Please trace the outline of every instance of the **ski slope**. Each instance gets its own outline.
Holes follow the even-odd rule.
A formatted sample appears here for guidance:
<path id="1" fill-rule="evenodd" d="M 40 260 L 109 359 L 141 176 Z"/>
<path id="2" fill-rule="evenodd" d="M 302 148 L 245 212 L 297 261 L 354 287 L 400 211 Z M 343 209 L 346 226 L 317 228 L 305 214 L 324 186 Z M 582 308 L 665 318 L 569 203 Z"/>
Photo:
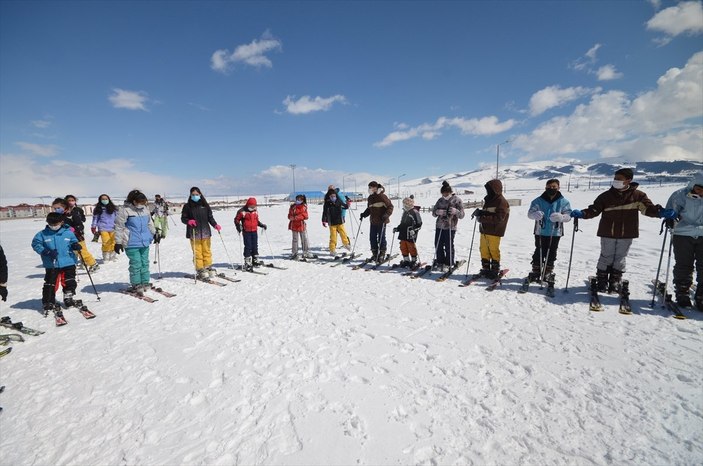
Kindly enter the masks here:
<path id="1" fill-rule="evenodd" d="M 481 284 L 458 288 L 466 269 L 440 284 L 428 277 L 412 280 L 402 275 L 282 260 L 291 251 L 285 205 L 259 209 L 261 218 L 269 227 L 258 243 L 261 255 L 285 267 L 262 276 L 237 274 L 243 281 L 222 288 L 181 278 L 193 268 L 190 247 L 180 223 L 161 244 L 161 278 L 153 265 L 154 283 L 179 295 L 150 304 L 116 292 L 128 282 L 127 257 L 105 265 L 93 277 L 101 301 L 97 301 L 86 274 L 80 273 L 79 294 L 98 318 L 85 321 L 75 309 L 64 312 L 70 324 L 59 329 L 39 312 L 43 270 L 29 243 L 43 220 L 0 221 L 0 236 L 10 264 L 9 298 L 1 313 L 47 333 L 13 345 L 13 352 L 0 360 L 0 384 L 8 387 L 0 396 L 0 452 L 6 465 L 163 464 L 312 464 L 316 465 L 391 464 L 691 465 L 703 463 L 703 313 L 688 310 L 689 320 L 675 320 L 662 307 L 648 308 L 662 242 L 659 220 L 641 217 L 641 236 L 632 247 L 625 276 L 630 282 L 634 316 L 618 315 L 616 296 L 604 296 L 605 313 L 589 313 L 585 278 L 594 272 L 598 255 L 597 220 L 581 221 L 576 239 L 568 294 L 563 292 L 573 226 L 569 224 L 557 258 L 557 296 L 550 301 L 535 284 L 527 294 L 516 293 L 533 251 L 532 222 L 525 216 L 530 201 L 542 191 L 526 189 L 507 193 L 507 198 L 522 197 L 522 206 L 513 207 L 502 249 L 502 266 L 511 269 L 501 288 L 488 293 Z M 213 238 L 213 255 L 219 270 L 241 262 L 241 245 L 231 222 L 235 211 L 216 211 L 215 217 L 223 226 L 222 238 Z M 308 226 L 313 251 L 323 255 L 328 233 L 320 224 L 321 206 L 312 205 Z M 434 221 L 426 212 L 419 240 L 421 259 L 432 260 Z M 468 258 L 473 225 L 467 214 L 456 237 L 457 257 Z M 600 190 L 565 193 L 575 208 L 585 208 Z M 645 187 L 652 201 L 663 204 L 677 186 Z M 365 221 L 355 249 L 368 253 L 368 225 Z M 469 263 L 472 272 L 479 268 L 478 234 Z M 347 227 L 353 238 L 358 226 L 358 209 Z M 100 245 L 88 242 L 93 255 L 100 256 Z M 391 226 L 398 224 L 400 213 L 395 211 Z"/>

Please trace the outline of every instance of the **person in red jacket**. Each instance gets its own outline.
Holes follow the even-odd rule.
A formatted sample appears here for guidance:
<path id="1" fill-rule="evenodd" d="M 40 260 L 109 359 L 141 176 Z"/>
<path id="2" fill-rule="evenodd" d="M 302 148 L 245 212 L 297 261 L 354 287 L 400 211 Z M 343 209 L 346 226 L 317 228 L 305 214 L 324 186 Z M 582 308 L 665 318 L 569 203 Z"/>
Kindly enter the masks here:
<path id="1" fill-rule="evenodd" d="M 298 252 L 298 248 L 299 238 L 303 252 L 302 259 L 306 259 L 310 257 L 306 223 L 305 222 L 309 217 L 307 207 L 306 196 L 303 194 L 297 194 L 295 201 L 290 207 L 288 215 L 289 222 L 288 229 L 292 231 L 292 254 L 291 259 L 295 260 L 299 259 Z"/>
<path id="2" fill-rule="evenodd" d="M 266 230 L 267 226 L 260 222 L 257 209 L 257 202 L 255 198 L 251 197 L 246 202 L 245 206 L 239 209 L 234 220 L 235 226 L 238 232 L 243 235 L 244 249 L 244 258 L 245 262 L 243 270 L 248 271 L 252 271 L 254 266 L 258 266 L 262 264 L 258 259 L 258 226 Z"/>

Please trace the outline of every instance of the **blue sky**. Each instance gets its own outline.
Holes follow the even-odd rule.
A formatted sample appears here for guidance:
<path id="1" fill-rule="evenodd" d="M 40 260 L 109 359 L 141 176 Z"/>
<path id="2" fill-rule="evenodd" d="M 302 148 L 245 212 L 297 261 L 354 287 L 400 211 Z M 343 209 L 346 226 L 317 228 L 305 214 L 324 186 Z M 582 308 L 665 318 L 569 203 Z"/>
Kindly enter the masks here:
<path id="1" fill-rule="evenodd" d="M 298 189 L 324 188 L 330 183 L 366 184 L 372 177 L 383 181 L 405 173 L 405 179 L 472 169 L 482 164 L 494 164 L 499 142 L 503 161 L 617 158 L 622 161 L 703 158 L 703 40 L 703 9 L 700 1 L 642 1 L 366 2 L 63 2 L 0 2 L 0 197 L 11 198 L 69 192 L 88 197 L 107 191 L 118 198 L 135 186 L 149 193 L 180 193 L 195 184 L 211 194 L 288 192 L 292 187 L 292 163 Z"/>

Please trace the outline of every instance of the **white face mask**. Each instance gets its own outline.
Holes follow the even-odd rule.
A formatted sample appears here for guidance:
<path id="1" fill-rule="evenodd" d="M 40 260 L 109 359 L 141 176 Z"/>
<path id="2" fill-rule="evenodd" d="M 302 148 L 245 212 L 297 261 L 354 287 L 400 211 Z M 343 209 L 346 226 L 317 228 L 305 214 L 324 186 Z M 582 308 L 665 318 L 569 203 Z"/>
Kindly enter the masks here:
<path id="1" fill-rule="evenodd" d="M 616 189 L 621 190 L 625 188 L 625 182 L 621 180 L 613 180 L 612 183 L 612 187 Z"/>
<path id="2" fill-rule="evenodd" d="M 368 194 L 372 194 L 376 193 L 376 188 L 369 188 L 368 190 Z"/>
<path id="3" fill-rule="evenodd" d="M 49 228 L 54 231 L 58 231 L 61 228 L 62 224 L 57 224 L 59 225 L 48 225 Z"/>
<path id="4" fill-rule="evenodd" d="M 449 194 L 441 196 L 446 200 L 448 200 L 451 196 L 451 194 Z"/>

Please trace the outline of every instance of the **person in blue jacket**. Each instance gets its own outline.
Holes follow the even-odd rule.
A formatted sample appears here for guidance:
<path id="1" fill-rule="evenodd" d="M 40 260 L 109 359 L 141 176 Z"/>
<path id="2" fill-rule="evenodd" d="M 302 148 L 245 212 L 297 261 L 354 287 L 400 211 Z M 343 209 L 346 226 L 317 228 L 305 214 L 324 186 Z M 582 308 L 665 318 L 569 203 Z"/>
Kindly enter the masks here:
<path id="1" fill-rule="evenodd" d="M 691 307 L 690 292 L 693 280 L 694 264 L 696 269 L 697 283 L 695 295 L 695 304 L 698 311 L 703 311 L 703 172 L 700 172 L 689 182 L 687 186 L 672 193 L 666 205 L 666 209 L 672 209 L 676 214 L 677 220 L 674 224 L 672 240 L 675 259 L 675 264 L 673 270 L 673 282 L 675 290 L 677 304 L 682 307 Z"/>
<path id="2" fill-rule="evenodd" d="M 123 206 L 119 209 L 115 224 L 115 253 L 120 254 L 123 250 L 129 259 L 129 267 L 130 283 L 133 291 L 141 293 L 151 288 L 149 265 L 149 250 L 152 240 L 159 242 L 160 238 L 156 231 L 153 221 L 147 206 L 147 196 L 138 190 L 133 190 L 128 195 Z"/>
<path id="3" fill-rule="evenodd" d="M 41 256 L 43 267 L 46 268 L 42 293 L 42 306 L 44 311 L 56 310 L 56 292 L 59 282 L 62 286 L 64 304 L 69 307 L 72 305 L 77 285 L 76 280 L 76 266 L 77 262 L 76 253 L 82 248 L 77 238 L 68 225 L 64 225 L 62 213 L 51 212 L 46 217 L 47 226 L 35 235 L 31 244 L 33 249 Z"/>
<path id="4" fill-rule="evenodd" d="M 564 223 L 571 221 L 571 207 L 569 201 L 561 194 L 559 179 L 550 179 L 546 183 L 544 192 L 537 198 L 533 200 L 528 211 L 527 217 L 535 221 L 534 233 L 535 237 L 535 250 L 532 257 L 532 269 L 528 277 L 530 281 L 541 281 L 553 273 L 559 242 L 564 233 Z"/>

